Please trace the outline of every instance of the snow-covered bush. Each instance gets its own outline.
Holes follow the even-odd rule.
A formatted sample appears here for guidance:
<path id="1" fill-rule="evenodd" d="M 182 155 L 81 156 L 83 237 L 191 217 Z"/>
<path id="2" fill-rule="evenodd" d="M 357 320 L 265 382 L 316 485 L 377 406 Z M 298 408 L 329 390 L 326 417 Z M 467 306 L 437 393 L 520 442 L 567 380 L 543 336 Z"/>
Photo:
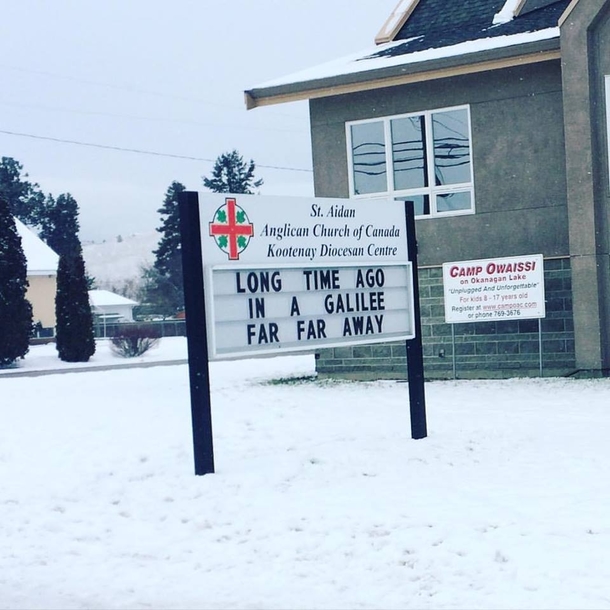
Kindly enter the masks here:
<path id="1" fill-rule="evenodd" d="M 137 326 L 128 326 L 116 333 L 111 339 L 111 348 L 114 353 L 122 357 L 128 358 L 140 356 L 153 347 L 157 345 L 160 340 L 160 335 L 159 330 L 150 326 L 139 325 Z"/>

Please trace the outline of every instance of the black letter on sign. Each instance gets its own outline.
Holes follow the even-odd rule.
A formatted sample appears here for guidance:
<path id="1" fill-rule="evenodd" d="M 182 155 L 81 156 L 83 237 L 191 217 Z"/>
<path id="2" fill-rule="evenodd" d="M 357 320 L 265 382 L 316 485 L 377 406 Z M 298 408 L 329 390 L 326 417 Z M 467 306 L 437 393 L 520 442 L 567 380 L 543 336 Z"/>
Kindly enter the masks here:
<path id="1" fill-rule="evenodd" d="M 290 316 L 291 314 L 291 317 L 295 315 L 300 315 L 300 311 L 297 299 L 294 295 L 292 298 Z"/>
<path id="2" fill-rule="evenodd" d="M 265 305 L 264 298 L 259 298 L 257 297 L 253 299 L 251 298 L 248 299 L 248 305 L 249 317 L 250 319 L 257 318 L 265 318 Z"/>

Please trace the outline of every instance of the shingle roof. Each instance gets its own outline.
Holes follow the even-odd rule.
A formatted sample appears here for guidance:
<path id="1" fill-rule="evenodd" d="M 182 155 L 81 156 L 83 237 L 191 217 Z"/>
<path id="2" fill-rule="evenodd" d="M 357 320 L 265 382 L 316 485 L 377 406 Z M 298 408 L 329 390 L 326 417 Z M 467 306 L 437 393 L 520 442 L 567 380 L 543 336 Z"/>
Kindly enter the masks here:
<path id="1" fill-rule="evenodd" d="M 529 0 L 524 5 L 516 0 L 419 0 L 405 22 L 392 39 L 368 50 L 261 84 L 246 91 L 246 103 L 249 109 L 261 105 L 357 91 L 367 83 L 376 82 L 379 87 L 406 82 L 415 82 L 420 74 L 424 75 L 458 67 L 471 67 L 473 71 L 479 71 L 487 65 L 516 65 L 520 56 L 528 56 L 528 61 L 544 61 L 560 58 L 560 35 L 559 20 L 572 0 Z M 522 7 L 521 13 L 512 17 L 518 6 Z"/>
<path id="2" fill-rule="evenodd" d="M 434 48 L 439 48 L 476 40 L 536 31 L 557 26 L 560 17 L 571 0 L 558 0 L 550 5 L 516 17 L 508 22 L 497 25 L 492 24 L 494 17 L 503 7 L 507 0 L 420 0 L 410 17 L 394 38 L 395 42 L 404 39 L 404 43 L 372 54 L 371 57 L 393 57 Z"/>

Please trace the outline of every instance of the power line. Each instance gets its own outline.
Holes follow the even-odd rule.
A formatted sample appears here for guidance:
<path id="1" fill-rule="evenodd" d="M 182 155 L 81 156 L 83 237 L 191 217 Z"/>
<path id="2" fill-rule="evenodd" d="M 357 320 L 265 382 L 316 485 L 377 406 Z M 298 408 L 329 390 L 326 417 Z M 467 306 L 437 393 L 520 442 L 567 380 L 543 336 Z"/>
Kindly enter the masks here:
<path id="1" fill-rule="evenodd" d="M 239 106 L 222 102 L 218 102 L 152 90 L 143 89 L 131 86 L 122 85 L 101 81 L 92 80 L 40 70 L 0 64 L 0 69 L 8 70 L 52 78 L 65 80 L 81 84 L 117 90 L 135 94 L 151 96 L 177 100 L 222 108 L 226 110 L 227 108 L 235 110 L 244 110 L 244 106 Z M 275 114 L 295 120 L 299 120 L 299 118 L 293 114 L 284 112 L 275 111 Z"/>
<path id="2" fill-rule="evenodd" d="M 28 108 L 50 112 L 59 112 L 89 116 L 101 116 L 129 120 L 134 120 L 154 122 L 173 123 L 192 125 L 200 127 L 215 127 L 232 128 L 238 130 L 273 131 L 277 132 L 304 133 L 306 129 L 286 129 L 275 127 L 261 127 L 249 125 L 237 124 L 233 122 L 230 124 L 222 123 L 217 121 L 208 123 L 184 119 L 176 119 L 165 117 L 148 117 L 136 115 L 98 111 L 91 111 L 62 107 L 57 107 L 40 104 L 33 104 L 0 100 L 0 104 L 15 107 L 22 109 Z"/>
<path id="3" fill-rule="evenodd" d="M 25 137 L 34 139 L 81 146 L 139 154 L 188 160 L 199 161 L 214 163 L 213 159 L 153 151 L 109 145 L 65 139 L 11 131 L 0 129 L 0 133 L 18 137 Z M 313 173 L 313 170 L 309 169 L 257 164 L 257 167 L 261 168 L 287 171 Z"/>

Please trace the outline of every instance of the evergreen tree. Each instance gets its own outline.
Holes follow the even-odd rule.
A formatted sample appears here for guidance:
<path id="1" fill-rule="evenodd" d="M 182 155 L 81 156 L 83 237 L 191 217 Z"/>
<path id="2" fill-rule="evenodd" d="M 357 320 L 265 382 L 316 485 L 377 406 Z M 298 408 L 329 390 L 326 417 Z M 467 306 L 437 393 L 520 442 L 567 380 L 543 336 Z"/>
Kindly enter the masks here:
<path id="1" fill-rule="evenodd" d="M 236 149 L 231 152 L 221 154 L 216 160 L 212 172 L 212 178 L 203 177 L 203 183 L 205 187 L 216 193 L 235 193 L 252 194 L 254 189 L 260 187 L 263 183 L 262 179 L 255 180 L 254 174 L 255 170 L 255 164 L 253 160 L 248 163 L 245 162 Z"/>
<path id="2" fill-rule="evenodd" d="M 178 194 L 186 190 L 183 184 L 173 181 L 166 191 L 163 205 L 158 211 L 162 218 L 162 225 L 156 230 L 162 235 L 155 253 L 154 265 L 143 270 L 143 278 L 146 289 L 146 299 L 149 304 L 154 304 L 157 312 L 165 316 L 173 315 L 184 306 L 184 298 L 179 219 Z M 224 193 L 243 193 L 250 194 L 263 183 L 262 179 L 254 180 L 255 163 L 251 160 L 247 165 L 236 150 L 218 156 L 213 169 L 212 178 L 203 177 L 204 186 L 215 192 Z"/>
<path id="3" fill-rule="evenodd" d="M 26 224 L 34 226 L 39 224 L 44 213 L 45 198 L 38 184 L 27 181 L 28 173 L 22 175 L 23 165 L 11 157 L 1 157 L 0 162 L 0 196 L 8 203 L 11 213 Z"/>
<path id="4" fill-rule="evenodd" d="M 41 211 L 40 231 L 39 235 L 53 251 L 60 255 L 82 251 L 79 235 L 80 226 L 78 218 L 79 214 L 78 202 L 68 193 L 59 195 L 56 201 L 52 195 L 47 196 L 44 206 Z M 93 289 L 95 282 L 94 278 L 85 273 L 89 290 Z"/>
<path id="5" fill-rule="evenodd" d="M 95 344 L 93 324 L 93 317 L 89 297 L 87 279 L 80 241 L 77 248 L 60 254 L 57 277 L 57 288 L 55 304 L 56 318 L 56 346 L 60 360 L 68 362 L 87 362 L 95 351 Z"/>
<path id="6" fill-rule="evenodd" d="M 87 362 L 95 351 L 95 344 L 92 313 L 89 297 L 90 280 L 86 273 L 79 236 L 78 205 L 75 199 L 69 194 L 61 194 L 55 201 L 51 195 L 47 198 L 41 236 L 59 256 L 57 279 L 57 288 L 55 304 L 56 316 L 56 345 L 60 359 L 69 362 Z"/>
<path id="7" fill-rule="evenodd" d="M 12 364 L 16 359 L 24 357 L 29 348 L 29 341 L 32 331 L 32 306 L 26 298 L 26 293 L 28 285 L 27 276 L 27 265 L 20 238 L 8 202 L 0 197 L 0 368 Z"/>
<path id="8" fill-rule="evenodd" d="M 144 270 L 144 279 L 146 286 L 147 300 L 157 306 L 162 315 L 172 315 L 183 307 L 184 301 L 179 219 L 178 194 L 185 191 L 185 186 L 179 182 L 173 181 L 167 189 L 162 207 L 158 211 L 162 218 L 161 226 L 156 230 L 162 235 L 155 253 L 155 260 L 153 266 Z"/>
<path id="9" fill-rule="evenodd" d="M 60 255 L 76 252 L 81 248 L 79 237 L 79 222 L 78 217 L 79 213 L 78 204 L 71 194 L 60 194 L 56 200 L 50 195 L 46 198 L 43 216 L 40 223 L 41 227 L 40 236 L 54 252 Z"/>
<path id="10" fill-rule="evenodd" d="M 144 301 L 151 313 L 160 315 L 164 318 L 171 317 L 184 307 L 184 296 L 182 284 L 179 286 L 169 278 L 159 273 L 154 265 L 143 268 L 142 273 L 142 277 L 144 284 Z"/>

